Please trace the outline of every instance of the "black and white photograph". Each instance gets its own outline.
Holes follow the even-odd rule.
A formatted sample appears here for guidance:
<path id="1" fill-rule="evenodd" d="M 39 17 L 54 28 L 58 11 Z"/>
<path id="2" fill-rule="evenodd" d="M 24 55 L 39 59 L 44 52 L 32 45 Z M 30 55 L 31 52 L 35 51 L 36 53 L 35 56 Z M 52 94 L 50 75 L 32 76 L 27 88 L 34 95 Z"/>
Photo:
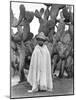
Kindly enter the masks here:
<path id="1" fill-rule="evenodd" d="M 10 50 L 10 98 L 12 99 L 27 98 L 50 97 L 61 96 L 74 95 L 74 5 L 72 4 L 68 4 L 48 3 L 33 2 L 17 1 L 10 1 Z"/>

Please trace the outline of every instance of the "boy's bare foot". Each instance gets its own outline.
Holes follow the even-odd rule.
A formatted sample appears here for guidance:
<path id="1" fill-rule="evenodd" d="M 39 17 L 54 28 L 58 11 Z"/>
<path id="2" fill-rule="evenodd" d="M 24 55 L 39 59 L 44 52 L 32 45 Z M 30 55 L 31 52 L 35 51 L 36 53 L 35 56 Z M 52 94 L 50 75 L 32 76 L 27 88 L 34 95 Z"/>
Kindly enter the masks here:
<path id="1" fill-rule="evenodd" d="M 38 90 L 39 89 L 34 89 L 32 90 L 28 90 L 29 93 L 33 92 L 37 92 Z"/>

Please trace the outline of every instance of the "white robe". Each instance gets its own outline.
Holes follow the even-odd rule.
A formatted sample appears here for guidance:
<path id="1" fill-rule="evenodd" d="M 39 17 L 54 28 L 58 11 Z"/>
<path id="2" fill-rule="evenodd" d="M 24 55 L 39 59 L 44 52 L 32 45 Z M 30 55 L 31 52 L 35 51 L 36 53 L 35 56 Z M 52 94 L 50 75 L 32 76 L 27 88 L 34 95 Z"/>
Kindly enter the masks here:
<path id="1" fill-rule="evenodd" d="M 52 80 L 51 65 L 51 59 L 49 51 L 46 45 L 44 45 L 41 47 L 38 45 L 37 45 L 34 50 L 32 56 L 30 64 L 29 73 L 28 74 L 27 81 L 31 84 L 32 88 L 32 90 L 33 90 L 37 88 L 38 88 L 39 85 L 40 89 L 41 90 L 52 90 L 53 86 Z"/>

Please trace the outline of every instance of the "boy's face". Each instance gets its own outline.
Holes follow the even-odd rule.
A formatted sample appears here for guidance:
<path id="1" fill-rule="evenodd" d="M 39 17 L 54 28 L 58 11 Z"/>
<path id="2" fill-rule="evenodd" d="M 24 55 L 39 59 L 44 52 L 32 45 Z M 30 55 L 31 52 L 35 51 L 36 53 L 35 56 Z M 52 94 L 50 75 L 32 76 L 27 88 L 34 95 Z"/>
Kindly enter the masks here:
<path id="1" fill-rule="evenodd" d="M 45 40 L 38 38 L 37 41 L 40 46 L 44 46 L 43 45 L 45 41 Z"/>

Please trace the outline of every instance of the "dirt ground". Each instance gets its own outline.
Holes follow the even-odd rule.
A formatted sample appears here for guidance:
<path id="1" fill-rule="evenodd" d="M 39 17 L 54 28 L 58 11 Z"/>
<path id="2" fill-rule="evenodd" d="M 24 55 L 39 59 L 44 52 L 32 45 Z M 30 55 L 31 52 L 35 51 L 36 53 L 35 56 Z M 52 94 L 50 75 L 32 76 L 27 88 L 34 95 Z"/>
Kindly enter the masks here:
<path id="1" fill-rule="evenodd" d="M 33 93 L 29 93 L 26 91 L 31 89 L 31 87 L 26 81 L 18 84 L 16 85 L 11 86 L 11 92 L 10 90 L 11 96 L 11 98 L 17 98 L 30 97 L 37 97 L 50 96 L 55 96 L 60 95 L 58 96 L 63 95 L 68 95 L 72 94 L 70 95 L 74 94 L 73 87 L 74 89 L 73 79 L 71 78 L 69 79 L 65 78 L 61 79 L 57 78 L 54 78 L 53 81 L 53 91 L 51 92 L 45 92 L 47 91 L 41 92 L 41 91 Z"/>

